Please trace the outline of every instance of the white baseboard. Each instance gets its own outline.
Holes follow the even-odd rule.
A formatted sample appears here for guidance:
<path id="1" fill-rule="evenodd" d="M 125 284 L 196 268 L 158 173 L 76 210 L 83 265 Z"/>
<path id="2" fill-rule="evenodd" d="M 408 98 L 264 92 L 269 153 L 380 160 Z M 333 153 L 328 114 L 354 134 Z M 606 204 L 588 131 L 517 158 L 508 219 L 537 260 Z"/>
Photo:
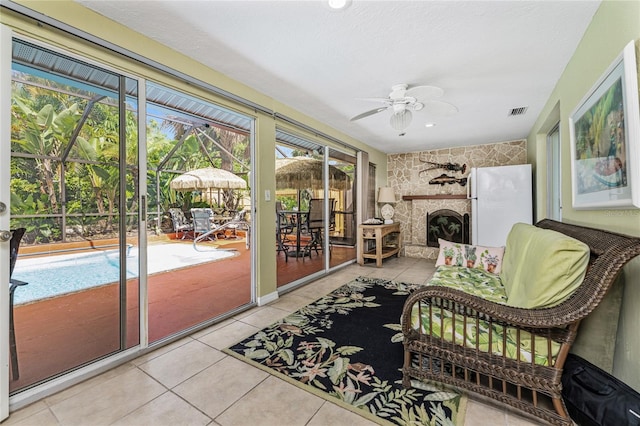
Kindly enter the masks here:
<path id="1" fill-rule="evenodd" d="M 278 292 L 276 291 L 269 294 L 257 298 L 257 302 L 258 306 L 262 306 L 278 299 L 279 297 Z"/>

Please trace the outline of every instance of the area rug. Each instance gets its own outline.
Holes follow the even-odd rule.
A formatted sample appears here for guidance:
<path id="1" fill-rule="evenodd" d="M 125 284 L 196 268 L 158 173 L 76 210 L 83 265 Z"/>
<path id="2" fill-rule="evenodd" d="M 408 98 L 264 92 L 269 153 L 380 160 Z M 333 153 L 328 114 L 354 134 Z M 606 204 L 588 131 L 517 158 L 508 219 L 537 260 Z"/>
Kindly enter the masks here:
<path id="1" fill-rule="evenodd" d="M 225 352 L 353 411 L 376 422 L 406 425 L 463 425 L 466 397 L 440 386 L 413 381 L 411 390 L 403 388 L 401 383 L 402 375 L 403 351 L 400 318 L 405 299 L 419 285 L 360 277 L 229 348 Z"/>

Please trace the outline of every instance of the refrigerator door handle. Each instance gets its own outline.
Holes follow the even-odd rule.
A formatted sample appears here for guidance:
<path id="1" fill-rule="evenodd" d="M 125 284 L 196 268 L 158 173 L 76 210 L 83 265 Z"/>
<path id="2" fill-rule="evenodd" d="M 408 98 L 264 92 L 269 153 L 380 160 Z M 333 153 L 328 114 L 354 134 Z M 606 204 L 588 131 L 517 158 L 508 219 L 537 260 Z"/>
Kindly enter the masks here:
<path id="1" fill-rule="evenodd" d="M 473 196 L 472 191 L 473 180 L 472 178 L 474 174 L 473 171 L 468 175 L 466 189 L 466 195 L 467 199 L 471 200 L 473 199 L 477 199 L 477 197 Z"/>

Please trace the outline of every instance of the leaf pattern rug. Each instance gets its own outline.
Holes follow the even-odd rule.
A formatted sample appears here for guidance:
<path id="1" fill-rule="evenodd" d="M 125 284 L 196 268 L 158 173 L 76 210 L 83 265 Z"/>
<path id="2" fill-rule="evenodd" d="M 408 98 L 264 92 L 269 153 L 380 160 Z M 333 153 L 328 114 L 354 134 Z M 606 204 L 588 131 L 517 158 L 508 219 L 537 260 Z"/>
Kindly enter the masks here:
<path id="1" fill-rule="evenodd" d="M 419 285 L 360 277 L 229 348 L 225 352 L 287 380 L 376 422 L 406 425 L 441 425 L 450 426 L 463 424 L 466 398 L 436 384 L 429 384 L 413 381 L 412 389 L 404 389 L 401 383 L 402 375 L 403 351 L 400 318 L 405 299 Z"/>

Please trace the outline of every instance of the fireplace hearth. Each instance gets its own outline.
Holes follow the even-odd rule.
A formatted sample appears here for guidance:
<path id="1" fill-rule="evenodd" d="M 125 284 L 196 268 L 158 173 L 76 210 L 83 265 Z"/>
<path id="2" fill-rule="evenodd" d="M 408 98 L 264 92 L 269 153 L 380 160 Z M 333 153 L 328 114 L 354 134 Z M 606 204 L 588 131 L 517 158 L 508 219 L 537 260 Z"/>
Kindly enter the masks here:
<path id="1" fill-rule="evenodd" d="M 429 247 L 439 247 L 438 238 L 458 243 L 468 244 L 470 239 L 469 224 L 469 214 L 461 214 L 452 210 L 446 209 L 441 209 L 427 214 L 426 223 L 427 236 L 426 240 Z"/>

